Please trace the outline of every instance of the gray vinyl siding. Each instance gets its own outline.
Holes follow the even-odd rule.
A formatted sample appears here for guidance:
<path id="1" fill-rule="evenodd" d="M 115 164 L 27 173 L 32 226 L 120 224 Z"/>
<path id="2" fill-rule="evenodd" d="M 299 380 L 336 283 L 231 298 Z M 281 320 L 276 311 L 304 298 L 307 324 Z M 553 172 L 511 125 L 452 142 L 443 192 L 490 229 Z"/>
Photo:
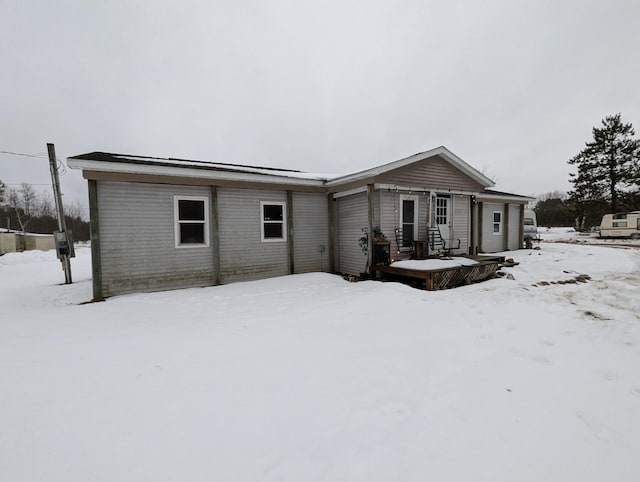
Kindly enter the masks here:
<path id="1" fill-rule="evenodd" d="M 411 186 L 417 188 L 424 188 L 438 190 L 447 190 L 452 189 L 468 191 L 477 191 L 485 189 L 479 183 L 455 167 L 451 163 L 438 156 L 436 156 L 407 166 L 387 172 L 376 177 L 376 183 L 396 184 L 400 186 Z"/>
<path id="2" fill-rule="evenodd" d="M 327 195 L 323 193 L 302 193 L 294 192 L 293 196 L 294 256 L 294 267 L 295 273 L 329 271 L 329 262 L 328 207 Z"/>
<path id="3" fill-rule="evenodd" d="M 467 254 L 469 249 L 471 224 L 470 223 L 470 200 L 469 196 L 452 196 L 453 211 L 452 212 L 452 239 L 456 240 L 460 238 L 460 249 L 455 251 L 458 253 Z"/>
<path id="4" fill-rule="evenodd" d="M 288 245 L 286 241 L 266 242 L 261 242 L 261 221 L 260 202 L 286 202 L 287 197 L 285 191 L 268 191 L 230 188 L 218 188 L 218 195 L 219 243 L 220 249 L 220 276 L 222 284 L 231 282 L 262 279 L 289 274 Z"/>
<path id="5" fill-rule="evenodd" d="M 368 227 L 368 211 L 367 194 L 365 192 L 339 198 L 335 201 L 336 207 L 335 225 L 336 241 L 336 268 L 339 272 L 356 275 L 365 271 L 367 259 L 358 244 L 358 240 L 362 237 L 363 233 L 362 228 Z"/>
<path id="6" fill-rule="evenodd" d="M 520 220 L 520 205 L 509 205 L 509 209 L 508 246 L 509 250 L 515 250 L 521 248 L 519 240 Z"/>
<path id="7" fill-rule="evenodd" d="M 498 203 L 483 203 L 483 225 L 482 229 L 483 237 L 481 244 L 482 251 L 488 253 L 504 251 L 504 233 L 506 228 L 504 223 L 505 219 L 504 212 L 504 204 Z M 493 211 L 500 211 L 502 214 L 502 233 L 498 235 L 493 233 Z"/>
<path id="8" fill-rule="evenodd" d="M 211 190 L 203 187 L 99 181 L 97 187 L 99 206 L 100 253 L 104 297 L 132 292 L 167 289 L 212 284 L 214 280 L 212 248 L 208 247 L 175 248 L 174 195 L 208 197 L 210 206 Z"/>
<path id="9" fill-rule="evenodd" d="M 391 256 L 393 257 L 398 248 L 396 243 L 395 234 L 395 230 L 399 223 L 399 212 L 396 211 L 399 201 L 399 194 L 394 191 L 380 190 L 382 191 L 376 191 L 379 193 L 380 205 L 380 211 L 381 215 L 379 224 L 382 232 L 390 242 L 390 248 Z"/>

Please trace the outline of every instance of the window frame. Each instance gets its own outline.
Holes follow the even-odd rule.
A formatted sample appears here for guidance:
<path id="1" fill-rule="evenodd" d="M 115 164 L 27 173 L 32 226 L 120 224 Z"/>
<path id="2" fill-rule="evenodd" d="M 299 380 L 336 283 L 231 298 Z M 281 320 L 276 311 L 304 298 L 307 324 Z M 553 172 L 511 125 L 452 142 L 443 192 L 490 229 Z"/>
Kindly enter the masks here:
<path id="1" fill-rule="evenodd" d="M 503 216 L 503 212 L 501 211 L 493 211 L 492 214 L 492 235 L 502 235 Z M 499 216 L 499 221 L 495 221 L 496 217 L 496 214 L 500 215 Z M 495 230 L 496 226 L 497 224 L 498 229 L 497 231 Z"/>
<path id="2" fill-rule="evenodd" d="M 270 243 L 287 242 L 287 203 L 279 201 L 260 201 L 260 210 L 259 214 L 260 218 L 260 237 L 262 243 Z M 270 221 L 264 219 L 264 210 L 265 206 L 280 206 L 282 209 L 282 220 Z M 265 237 L 265 224 L 279 224 L 282 223 L 282 237 L 277 238 Z"/>
<path id="3" fill-rule="evenodd" d="M 207 248 L 210 246 L 210 227 L 209 204 L 209 197 L 205 196 L 174 195 L 174 238 L 175 248 L 180 249 Z M 204 210 L 204 220 L 179 220 L 179 201 L 199 201 L 203 202 Z M 204 236 L 204 243 L 181 243 L 180 237 L 181 233 L 180 226 L 183 224 L 203 224 Z"/>

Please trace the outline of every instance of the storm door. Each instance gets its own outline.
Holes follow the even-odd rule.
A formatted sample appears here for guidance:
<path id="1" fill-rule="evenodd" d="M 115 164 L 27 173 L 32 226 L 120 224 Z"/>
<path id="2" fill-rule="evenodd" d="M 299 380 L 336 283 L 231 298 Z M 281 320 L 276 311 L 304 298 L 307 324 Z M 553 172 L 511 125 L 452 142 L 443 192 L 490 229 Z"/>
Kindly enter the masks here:
<path id="1" fill-rule="evenodd" d="M 417 239 L 418 229 L 418 196 L 401 195 L 400 198 L 401 207 L 400 212 L 400 226 L 402 237 L 402 248 L 411 248 L 413 241 Z"/>

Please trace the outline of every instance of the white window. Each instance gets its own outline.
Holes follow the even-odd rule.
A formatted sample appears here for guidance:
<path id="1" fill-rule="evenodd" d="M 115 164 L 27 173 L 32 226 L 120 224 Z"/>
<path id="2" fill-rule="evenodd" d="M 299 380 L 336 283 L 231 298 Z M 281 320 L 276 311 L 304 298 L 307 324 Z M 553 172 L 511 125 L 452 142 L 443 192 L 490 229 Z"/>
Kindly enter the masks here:
<path id="1" fill-rule="evenodd" d="M 435 224 L 439 226 L 448 224 L 449 215 L 448 211 L 449 199 L 448 197 L 437 196 L 435 200 L 436 211 L 435 212 Z"/>
<path id="2" fill-rule="evenodd" d="M 500 235 L 502 232 L 502 212 L 498 211 L 494 211 L 493 214 L 493 225 L 492 234 L 495 235 Z"/>
<path id="3" fill-rule="evenodd" d="M 260 202 L 261 230 L 261 242 L 273 242 L 286 241 L 287 237 L 286 234 L 286 204 L 283 202 L 263 202 Z"/>
<path id="4" fill-rule="evenodd" d="M 174 196 L 175 244 L 176 248 L 203 247 L 209 247 L 209 210 L 207 197 L 182 196 Z"/>

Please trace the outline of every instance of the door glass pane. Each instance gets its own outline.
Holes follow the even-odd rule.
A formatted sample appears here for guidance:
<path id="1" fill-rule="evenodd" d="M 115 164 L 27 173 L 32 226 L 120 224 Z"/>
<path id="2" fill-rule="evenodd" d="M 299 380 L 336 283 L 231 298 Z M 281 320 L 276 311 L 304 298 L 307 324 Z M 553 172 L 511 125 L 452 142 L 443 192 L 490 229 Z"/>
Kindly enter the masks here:
<path id="1" fill-rule="evenodd" d="M 414 234 L 414 225 L 412 224 L 403 224 L 402 239 L 402 246 L 405 247 L 411 247 L 412 245 Z"/>
<path id="2" fill-rule="evenodd" d="M 436 206 L 435 221 L 437 225 L 442 225 L 447 224 L 447 220 L 448 216 L 447 213 L 448 199 L 444 198 L 436 198 Z"/>
<path id="3" fill-rule="evenodd" d="M 415 202 L 412 200 L 403 200 L 403 223 L 414 223 L 414 208 Z"/>

